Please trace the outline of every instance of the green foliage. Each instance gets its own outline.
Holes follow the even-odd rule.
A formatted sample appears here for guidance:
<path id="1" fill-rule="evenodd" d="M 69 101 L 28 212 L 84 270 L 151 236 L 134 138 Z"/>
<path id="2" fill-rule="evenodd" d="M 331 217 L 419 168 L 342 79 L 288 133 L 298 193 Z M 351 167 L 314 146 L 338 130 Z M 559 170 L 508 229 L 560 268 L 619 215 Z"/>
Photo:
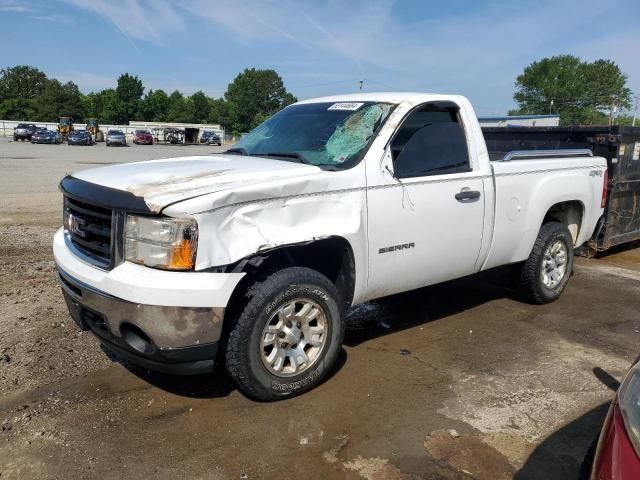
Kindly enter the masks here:
<path id="1" fill-rule="evenodd" d="M 84 109 L 87 117 L 93 117 L 98 118 L 98 123 L 115 124 L 123 123 L 126 113 L 126 107 L 114 89 L 106 89 L 96 93 L 91 93 L 83 97 Z"/>
<path id="2" fill-rule="evenodd" d="M 622 115 L 617 117 L 616 116 L 615 125 L 632 126 L 633 124 L 633 115 Z M 635 122 L 635 126 L 639 126 L 640 124 L 640 119 L 636 116 Z"/>
<path id="3" fill-rule="evenodd" d="M 250 68 L 239 74 L 229 86 L 224 97 L 227 104 L 227 109 L 223 123 L 235 133 L 248 132 L 264 120 L 282 108 L 296 101 L 296 98 L 285 89 L 282 79 L 274 70 L 262 70 Z"/>
<path id="4" fill-rule="evenodd" d="M 165 91 L 160 89 L 157 90 L 149 90 L 142 101 L 141 107 L 142 119 L 146 121 L 162 122 L 168 120 L 169 98 Z"/>
<path id="5" fill-rule="evenodd" d="M 169 97 L 169 103 L 168 116 L 173 122 L 188 123 L 193 122 L 194 114 L 194 106 L 193 101 L 189 98 L 185 98 L 181 93 L 176 90 Z"/>
<path id="6" fill-rule="evenodd" d="M 629 108 L 631 101 L 631 90 L 626 87 L 627 75 L 623 74 L 614 62 L 602 59 L 588 63 L 573 55 L 561 55 L 534 62 L 525 68 L 523 73 L 516 78 L 516 91 L 513 96 L 519 107 L 513 114 L 540 114 L 559 113 L 563 125 L 574 124 L 579 125 L 606 124 L 609 112 L 612 106 L 619 108 Z"/>
<path id="7" fill-rule="evenodd" d="M 27 66 L 17 66 L 0 70 L 0 117 L 8 119 L 14 119 L 18 120 L 29 119 L 33 117 L 35 113 L 38 101 L 38 97 L 42 94 L 48 81 L 46 75 L 41 71 L 33 67 Z"/>
<path id="8" fill-rule="evenodd" d="M 60 116 L 66 116 L 71 117 L 75 120 L 84 118 L 84 104 L 82 100 L 82 96 L 76 84 L 72 82 L 61 84 L 57 79 L 51 79 L 46 82 L 45 88 L 37 99 L 38 100 L 35 106 L 35 116 L 39 119 L 52 122 L 57 122 Z"/>
<path id="9" fill-rule="evenodd" d="M 135 118 L 140 108 L 141 99 L 144 92 L 144 87 L 142 81 L 137 76 L 133 76 L 127 73 L 124 73 L 118 78 L 116 92 L 124 107 L 125 116 L 124 114 L 123 123 L 127 123 Z"/>
<path id="10" fill-rule="evenodd" d="M 188 97 L 177 91 L 168 96 L 164 90 L 148 90 L 146 94 L 143 82 L 136 76 L 125 73 L 119 76 L 116 87 L 83 95 L 74 82 L 62 83 L 56 79 L 50 79 L 40 70 L 27 66 L 17 66 L 0 70 L 0 118 L 11 120 L 56 121 L 61 116 L 71 116 L 77 122 L 82 122 L 87 117 L 96 117 L 100 124 L 125 124 L 132 120 L 191 123 L 217 123 L 237 133 L 249 131 L 274 113 L 297 100 L 291 93 L 287 92 L 279 75 L 273 70 L 247 69 L 238 75 L 229 86 L 224 98 L 211 98 L 200 90 Z"/>
<path id="11" fill-rule="evenodd" d="M 209 123 L 215 123 L 222 124 L 226 126 L 226 120 L 228 117 L 228 106 L 223 98 L 214 99 L 210 98 L 209 100 L 210 106 L 208 119 L 207 119 Z"/>
<path id="12" fill-rule="evenodd" d="M 211 107 L 209 98 L 201 91 L 197 91 L 199 92 L 194 93 L 190 98 L 193 105 L 193 121 L 196 123 L 206 123 L 209 116 Z"/>
<path id="13" fill-rule="evenodd" d="M 15 98 L 34 99 L 44 90 L 47 80 L 46 75 L 41 71 L 33 67 L 27 66 L 18 66 L 0 70 L 0 100 Z"/>

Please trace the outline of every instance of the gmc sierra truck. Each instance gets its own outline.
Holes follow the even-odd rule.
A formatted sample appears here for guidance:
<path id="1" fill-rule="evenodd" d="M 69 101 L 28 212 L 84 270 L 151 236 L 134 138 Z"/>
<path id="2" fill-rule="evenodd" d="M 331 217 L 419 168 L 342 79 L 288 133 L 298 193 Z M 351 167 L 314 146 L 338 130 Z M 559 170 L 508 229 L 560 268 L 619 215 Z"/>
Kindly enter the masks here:
<path id="1" fill-rule="evenodd" d="M 63 225 L 54 236 L 53 248 L 62 290 L 71 315 L 82 329 L 90 329 L 107 349 L 145 368 L 179 374 L 211 373 L 214 362 L 222 362 L 239 389 L 250 398 L 276 400 L 308 391 L 322 381 L 336 360 L 343 340 L 346 308 L 365 301 L 442 282 L 511 263 L 519 272 L 519 282 L 534 303 L 548 303 L 557 299 L 570 279 L 575 249 L 590 238 L 602 213 L 607 184 L 606 161 L 587 150 L 514 151 L 492 162 L 470 101 L 461 96 L 414 93 L 362 93 L 307 100 L 288 106 L 249 133 L 224 154 L 148 161 L 95 168 L 66 176 L 60 184 L 64 199 Z"/>

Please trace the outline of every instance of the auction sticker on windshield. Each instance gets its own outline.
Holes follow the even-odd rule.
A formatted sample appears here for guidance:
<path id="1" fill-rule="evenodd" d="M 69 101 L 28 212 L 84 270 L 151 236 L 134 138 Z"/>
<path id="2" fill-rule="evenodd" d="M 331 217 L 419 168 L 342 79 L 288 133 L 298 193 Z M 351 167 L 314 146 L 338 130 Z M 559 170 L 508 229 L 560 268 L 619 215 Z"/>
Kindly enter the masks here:
<path id="1" fill-rule="evenodd" d="M 341 103 L 336 103 L 332 105 L 327 109 L 329 110 L 340 110 L 355 111 L 359 109 L 365 103 L 361 102 L 339 102 Z"/>

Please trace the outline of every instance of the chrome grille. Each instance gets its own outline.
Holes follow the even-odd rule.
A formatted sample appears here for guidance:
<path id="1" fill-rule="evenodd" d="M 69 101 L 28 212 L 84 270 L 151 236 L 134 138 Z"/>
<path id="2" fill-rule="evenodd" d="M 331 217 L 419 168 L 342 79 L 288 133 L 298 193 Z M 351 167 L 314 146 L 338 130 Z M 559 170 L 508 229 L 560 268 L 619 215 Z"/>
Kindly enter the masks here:
<path id="1" fill-rule="evenodd" d="M 65 232 L 73 245 L 78 251 L 86 256 L 89 261 L 103 268 L 109 268 L 112 263 L 112 234 L 112 210 L 76 200 L 65 196 L 64 203 L 64 224 Z"/>

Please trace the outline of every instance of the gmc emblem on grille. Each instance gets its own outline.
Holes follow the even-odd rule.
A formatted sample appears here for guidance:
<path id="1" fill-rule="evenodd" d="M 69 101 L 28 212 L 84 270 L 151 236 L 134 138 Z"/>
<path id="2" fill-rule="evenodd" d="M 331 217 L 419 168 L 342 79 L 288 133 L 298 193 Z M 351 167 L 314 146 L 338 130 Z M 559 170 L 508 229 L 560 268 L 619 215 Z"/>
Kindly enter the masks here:
<path id="1" fill-rule="evenodd" d="M 84 220 L 70 213 L 69 212 L 67 219 L 67 228 L 70 233 L 77 235 L 81 237 L 85 237 L 87 233 L 81 229 L 84 224 Z"/>

